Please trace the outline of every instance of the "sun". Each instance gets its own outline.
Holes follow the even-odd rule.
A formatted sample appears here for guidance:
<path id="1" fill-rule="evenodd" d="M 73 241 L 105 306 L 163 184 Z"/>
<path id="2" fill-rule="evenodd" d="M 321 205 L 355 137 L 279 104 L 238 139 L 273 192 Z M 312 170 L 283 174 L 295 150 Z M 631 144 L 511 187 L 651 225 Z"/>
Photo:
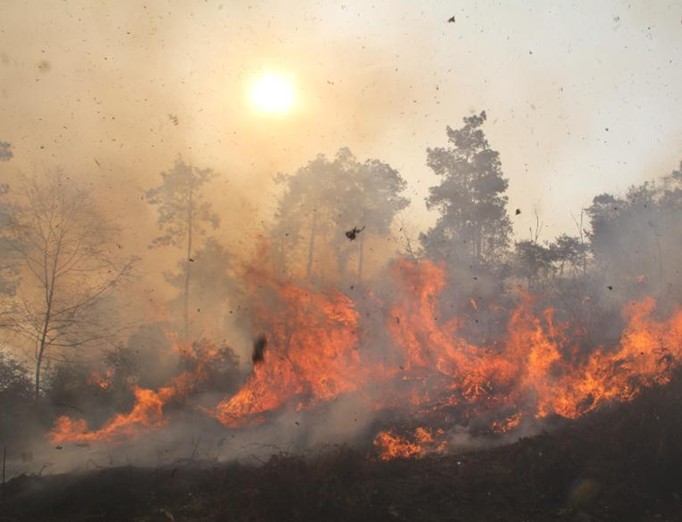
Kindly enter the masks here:
<path id="1" fill-rule="evenodd" d="M 278 115 L 286 114 L 292 110 L 296 101 L 296 96 L 294 84 L 291 78 L 282 74 L 269 73 L 264 73 L 250 86 L 250 98 L 253 105 L 258 111 L 269 114 Z"/>

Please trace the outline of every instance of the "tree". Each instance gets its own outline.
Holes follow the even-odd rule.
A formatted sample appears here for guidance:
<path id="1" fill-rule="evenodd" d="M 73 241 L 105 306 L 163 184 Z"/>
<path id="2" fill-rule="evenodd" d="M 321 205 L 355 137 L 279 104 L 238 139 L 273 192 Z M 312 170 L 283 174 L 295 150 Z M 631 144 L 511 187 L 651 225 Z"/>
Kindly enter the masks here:
<path id="1" fill-rule="evenodd" d="M 6 352 L 0 351 L 0 438 L 5 444 L 26 436 L 24 425 L 32 411 L 29 407 L 32 396 L 31 381 L 27 371 L 16 359 Z"/>
<path id="2" fill-rule="evenodd" d="M 585 276 L 586 272 L 587 256 L 588 248 L 587 244 L 578 237 L 563 234 L 558 237 L 550 244 L 549 248 L 553 262 L 558 263 L 558 270 L 559 276 L 563 276 L 567 268 L 573 276 L 580 274 Z"/>
<path id="3" fill-rule="evenodd" d="M 12 239 L 8 233 L 11 220 L 10 217 L 10 206 L 5 200 L 0 203 L 0 295 L 13 295 L 16 287 L 16 269 L 15 258 L 11 244 Z M 8 161 L 13 158 L 12 145 L 8 142 L 4 142 L 0 141 L 0 161 Z M 9 185 L 2 183 L 0 186 L 0 197 L 6 196 L 9 192 Z M 5 314 L 0 312 L 0 316 Z"/>
<path id="4" fill-rule="evenodd" d="M 499 153 L 491 149 L 481 127 L 487 118 L 484 111 L 479 114 L 464 118 L 464 126 L 457 130 L 447 127 L 447 134 L 451 147 L 427 149 L 427 163 L 437 176 L 443 177 L 441 184 L 430 188 L 426 202 L 429 209 L 437 209 L 440 214 L 436 225 L 421 237 L 426 254 L 432 258 L 449 260 L 450 263 L 466 263 L 475 269 L 494 264 L 507 249 L 510 241 L 511 223 L 506 210 L 508 181 L 502 175 Z"/>
<path id="5" fill-rule="evenodd" d="M 0 141 L 0 161 L 8 161 L 13 158 L 12 145 L 8 142 L 4 142 Z"/>
<path id="6" fill-rule="evenodd" d="M 682 176 L 678 170 L 658 181 L 649 181 L 630 187 L 624 196 L 601 194 L 594 198 L 592 204 L 586 211 L 591 223 L 591 230 L 589 234 L 590 247 L 598 273 L 611 287 L 627 291 L 633 297 L 646 293 L 663 293 L 667 296 L 677 295 L 680 284 L 677 270 L 682 260 L 682 250 L 679 246 L 682 242 Z"/>
<path id="7" fill-rule="evenodd" d="M 357 235 L 358 263 L 357 273 L 358 283 L 362 280 L 363 273 L 365 241 L 369 234 L 387 236 L 390 232 L 390 227 L 397 213 L 406 207 L 410 201 L 400 195 L 406 187 L 406 182 L 397 171 L 388 165 L 377 160 L 368 160 L 361 164 L 357 162 L 348 149 L 341 149 L 336 159 L 345 162 L 345 171 L 355 174 L 352 178 L 353 184 L 350 190 L 348 199 L 344 209 L 346 215 L 342 215 L 342 223 L 360 223 L 368 232 Z"/>
<path id="8" fill-rule="evenodd" d="M 305 245 L 305 273 L 308 278 L 313 277 L 313 269 L 318 250 L 324 255 L 333 257 L 340 277 L 344 275 L 351 249 L 356 248 L 358 256 L 358 278 L 362 277 L 364 258 L 364 249 L 367 237 L 386 235 L 395 216 L 409 201 L 400 195 L 407 184 L 399 173 L 388 165 L 377 160 L 368 160 L 363 163 L 359 162 L 348 148 L 341 148 L 331 162 L 322 154 L 292 175 L 278 175 L 278 182 L 286 184 L 286 189 L 279 201 L 273 233 L 283 258 L 292 257 Z M 321 235 L 329 238 L 323 249 L 317 246 Z"/>
<path id="9" fill-rule="evenodd" d="M 211 325 L 217 325 L 216 317 L 221 314 L 225 315 L 227 309 L 226 302 L 230 297 L 236 296 L 240 288 L 230 262 L 230 255 L 226 248 L 214 238 L 208 238 L 201 247 L 196 249 L 193 254 L 192 271 L 193 275 L 189 287 L 190 295 L 195 296 L 190 304 L 191 308 L 202 312 L 205 317 L 210 318 Z M 176 271 L 164 274 L 167 281 L 173 286 L 184 290 L 187 279 L 186 270 L 190 264 L 180 261 Z M 174 309 L 179 304 L 184 310 L 184 291 L 177 300 L 173 300 L 170 304 Z"/>
<path id="10" fill-rule="evenodd" d="M 23 200 L 13 211 L 14 247 L 21 261 L 21 273 L 20 298 L 14 314 L 13 326 L 35 345 L 35 369 L 34 392 L 37 398 L 41 390 L 41 370 L 48 351 L 94 345 L 112 339 L 117 333 L 115 322 L 109 314 L 104 315 L 103 308 L 115 289 L 130 273 L 134 260 L 118 259 L 110 253 L 119 230 L 99 213 L 90 192 L 72 182 L 60 172 L 54 172 L 43 180 L 27 180 L 23 192 Z"/>
<path id="11" fill-rule="evenodd" d="M 172 170 L 161 173 L 162 184 L 145 192 L 147 200 L 150 204 L 158 206 L 158 225 L 163 234 L 153 240 L 151 247 L 164 246 L 184 247 L 185 254 L 184 265 L 183 302 L 183 335 L 186 340 L 189 334 L 189 315 L 190 285 L 192 273 L 193 252 L 196 236 L 204 233 L 207 225 L 215 229 L 219 226 L 219 218 L 211 209 L 211 204 L 203 200 L 202 187 L 217 175 L 212 169 L 199 169 L 188 164 L 178 157 Z"/>
<path id="12" fill-rule="evenodd" d="M 527 290 L 533 290 L 538 279 L 541 277 L 547 278 L 553 271 L 553 264 L 554 258 L 552 250 L 532 240 L 524 240 L 515 243 L 515 250 L 516 272 L 522 277 L 526 279 Z"/>
<path id="13" fill-rule="evenodd" d="M 0 296 L 14 296 L 18 282 L 18 261 L 15 247 L 14 249 L 15 240 L 12 229 L 12 206 L 5 198 L 9 192 L 9 185 L 0 185 L 0 227 Z M 0 318 L 5 316 L 7 307 L 2 307 L 6 310 L 0 311 Z M 4 326 L 4 322 L 0 322 L 0 326 Z"/>

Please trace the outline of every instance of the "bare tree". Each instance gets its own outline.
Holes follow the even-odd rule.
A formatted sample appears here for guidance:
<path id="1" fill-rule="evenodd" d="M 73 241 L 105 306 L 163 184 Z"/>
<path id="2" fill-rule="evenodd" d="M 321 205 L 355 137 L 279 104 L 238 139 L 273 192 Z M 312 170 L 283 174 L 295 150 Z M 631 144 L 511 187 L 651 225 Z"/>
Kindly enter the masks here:
<path id="1" fill-rule="evenodd" d="M 215 177 L 216 173 L 210 169 L 198 169 L 186 163 L 178 157 L 172 170 L 161 173 L 163 180 L 160 185 L 146 192 L 147 201 L 153 205 L 158 205 L 158 224 L 163 234 L 155 239 L 150 246 L 171 246 L 184 247 L 185 252 L 184 267 L 183 312 L 183 326 L 184 338 L 188 339 L 189 321 L 189 308 L 192 254 L 196 235 L 204 231 L 206 224 L 210 224 L 215 230 L 219 225 L 219 218 L 211 209 L 210 203 L 204 201 L 201 190 L 203 185 Z"/>
<path id="2" fill-rule="evenodd" d="M 13 243 L 21 262 L 21 280 L 13 323 L 15 328 L 35 345 L 35 369 L 34 392 L 38 398 L 41 388 L 41 370 L 48 352 L 62 353 L 62 349 L 93 345 L 113 339 L 117 332 L 112 317 L 103 314 L 102 309 L 116 287 L 130 272 L 134 260 L 118 260 L 112 253 L 111 245 L 115 243 L 118 229 L 98 212 L 90 192 L 72 182 L 59 171 L 44 178 L 27 180 L 22 195 L 22 200 L 13 211 L 15 239 Z"/>

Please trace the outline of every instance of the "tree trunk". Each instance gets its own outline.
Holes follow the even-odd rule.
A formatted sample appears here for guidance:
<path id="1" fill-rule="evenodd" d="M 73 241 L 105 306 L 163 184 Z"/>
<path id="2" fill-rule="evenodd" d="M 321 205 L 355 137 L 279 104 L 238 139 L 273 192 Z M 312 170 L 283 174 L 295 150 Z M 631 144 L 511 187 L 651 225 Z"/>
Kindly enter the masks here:
<path id="1" fill-rule="evenodd" d="M 317 212 L 313 211 L 310 236 L 308 248 L 308 257 L 306 271 L 306 275 L 309 280 L 311 278 L 313 261 L 314 257 L 314 243 L 317 230 Z"/>
<path id="2" fill-rule="evenodd" d="M 41 370 L 42 361 L 44 352 L 44 347 L 41 342 L 41 346 L 38 348 L 36 356 L 35 378 L 34 389 L 34 396 L 35 400 L 38 400 L 40 396 Z"/>
<path id="3" fill-rule="evenodd" d="M 187 240 L 187 245 L 185 265 L 184 297 L 183 302 L 183 337 L 186 342 L 189 338 L 189 311 L 190 289 L 191 273 L 193 237 L 193 178 L 191 165 L 189 168 L 189 183 L 188 206 L 187 231 L 188 229 Z"/>
<path id="4" fill-rule="evenodd" d="M 45 351 L 48 345 L 47 336 L 52 315 L 52 301 L 54 290 L 54 285 L 50 285 L 46 296 L 47 300 L 42 329 L 40 335 L 39 343 L 36 352 L 35 385 L 34 391 L 35 399 L 38 400 L 40 396 L 41 367 Z"/>
<path id="5" fill-rule="evenodd" d="M 36 355 L 35 386 L 34 392 L 36 401 L 40 396 L 41 367 L 45 351 L 48 345 L 48 334 L 52 317 L 53 304 L 57 275 L 57 268 L 59 261 L 62 248 L 62 242 L 60 236 L 57 241 L 57 246 L 51 268 L 47 263 L 44 266 L 44 273 L 45 309 L 42 328 L 40 333 L 40 337 Z M 47 246 L 45 246 L 45 255 L 47 258 Z"/>
<path id="6" fill-rule="evenodd" d="M 360 234 L 359 243 L 359 252 L 358 265 L 357 284 L 360 285 L 362 281 L 363 272 L 364 268 L 364 234 Z"/>

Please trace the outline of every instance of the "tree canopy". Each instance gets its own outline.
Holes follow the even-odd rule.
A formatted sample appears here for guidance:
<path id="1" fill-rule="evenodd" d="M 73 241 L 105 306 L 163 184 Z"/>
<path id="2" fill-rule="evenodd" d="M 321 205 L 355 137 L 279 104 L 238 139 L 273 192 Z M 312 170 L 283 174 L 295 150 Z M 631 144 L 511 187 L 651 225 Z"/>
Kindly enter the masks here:
<path id="1" fill-rule="evenodd" d="M 185 340 L 189 334 L 189 307 L 192 272 L 193 252 L 197 236 L 205 234 L 208 225 L 215 230 L 219 225 L 219 217 L 212 209 L 210 203 L 204 199 L 203 186 L 218 175 L 212 169 L 200 169 L 186 163 L 181 158 L 177 158 L 173 169 L 161 173 L 162 180 L 161 184 L 147 191 L 146 197 L 149 204 L 157 206 L 158 216 L 157 222 L 162 234 L 152 241 L 151 247 L 166 246 L 183 247 L 185 252 L 184 265 L 183 306 L 183 329 Z"/>
<path id="2" fill-rule="evenodd" d="M 481 127 L 487 119 L 484 111 L 479 114 L 464 118 L 464 126 L 459 129 L 446 128 L 450 147 L 427 149 L 427 164 L 442 180 L 440 184 L 430 188 L 426 202 L 428 208 L 437 210 L 439 215 L 436 225 L 420 237 L 427 256 L 437 259 L 447 260 L 451 263 L 465 263 L 474 268 L 493 264 L 508 247 L 511 233 L 511 222 L 507 213 L 507 196 L 508 180 L 503 177 L 499 153 L 491 148 Z"/>
<path id="3" fill-rule="evenodd" d="M 407 184 L 397 171 L 387 164 L 375 159 L 359 162 L 348 148 L 341 148 L 331 162 L 322 154 L 292 175 L 278 175 L 278 182 L 285 184 L 285 190 L 279 201 L 273 233 L 283 258 L 292 265 L 305 244 L 306 257 L 305 272 L 308 277 L 312 277 L 317 255 L 322 259 L 332 259 L 336 267 L 336 274 L 343 277 L 346 272 L 348 260 L 355 246 L 358 259 L 358 278 L 362 275 L 365 237 L 387 235 L 395 215 L 409 203 L 401 194 Z"/>

